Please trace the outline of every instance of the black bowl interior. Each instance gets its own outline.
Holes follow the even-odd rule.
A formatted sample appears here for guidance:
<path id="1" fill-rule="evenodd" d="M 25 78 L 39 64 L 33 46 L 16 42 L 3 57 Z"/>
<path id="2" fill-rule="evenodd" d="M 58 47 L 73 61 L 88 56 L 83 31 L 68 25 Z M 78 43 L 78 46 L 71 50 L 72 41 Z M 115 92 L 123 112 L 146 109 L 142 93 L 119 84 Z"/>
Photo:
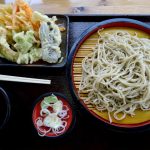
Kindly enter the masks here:
<path id="1" fill-rule="evenodd" d="M 9 98 L 7 94 L 4 89 L 0 88 L 0 129 L 2 129 L 7 122 L 9 118 L 10 114 L 10 103 Z"/>

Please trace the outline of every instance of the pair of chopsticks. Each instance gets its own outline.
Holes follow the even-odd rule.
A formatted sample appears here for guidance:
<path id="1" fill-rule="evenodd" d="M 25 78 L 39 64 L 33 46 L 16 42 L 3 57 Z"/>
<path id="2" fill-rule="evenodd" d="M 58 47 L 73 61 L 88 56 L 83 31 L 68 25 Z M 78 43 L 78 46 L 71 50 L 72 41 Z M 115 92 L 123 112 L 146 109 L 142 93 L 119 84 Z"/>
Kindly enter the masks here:
<path id="1" fill-rule="evenodd" d="M 21 77 L 17 76 L 3 75 L 0 74 L 0 81 L 5 81 L 20 82 L 28 83 L 41 84 L 51 84 L 51 80 L 41 79 L 33 78 Z"/>

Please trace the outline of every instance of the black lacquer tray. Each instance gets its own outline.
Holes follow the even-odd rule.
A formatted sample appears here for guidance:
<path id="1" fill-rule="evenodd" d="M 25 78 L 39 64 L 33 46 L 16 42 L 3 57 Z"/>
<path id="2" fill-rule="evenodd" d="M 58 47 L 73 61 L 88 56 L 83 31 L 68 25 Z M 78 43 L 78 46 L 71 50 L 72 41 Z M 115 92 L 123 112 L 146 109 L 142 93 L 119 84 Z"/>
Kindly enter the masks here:
<path id="1" fill-rule="evenodd" d="M 11 111 L 10 120 L 2 131 L 0 131 L 0 150 L 12 149 L 29 150 L 29 149 L 36 150 L 57 150 L 62 149 L 71 150 L 81 149 L 94 150 L 92 149 L 108 150 L 112 149 L 119 150 L 128 150 L 132 149 L 141 150 L 149 150 L 149 145 L 148 147 L 150 133 L 148 131 L 141 133 L 135 134 L 121 133 L 111 132 L 108 127 L 98 121 L 90 115 L 81 107 L 76 98 L 71 96 L 71 94 L 69 86 L 66 71 L 66 67 L 62 68 L 28 67 L 13 67 L 9 66 L 0 66 L 0 74 L 16 75 L 21 76 L 51 79 L 52 81 L 52 85 L 42 85 L 30 84 L 7 82 L 0 82 L 0 86 L 4 88 L 10 96 L 11 106 Z M 48 92 L 59 92 L 65 95 L 69 100 L 76 111 L 76 122 L 74 126 L 72 131 L 66 136 L 62 138 L 56 139 L 47 139 L 39 137 L 36 132 L 32 123 L 32 112 L 34 103 L 37 98 L 42 94 L 46 93 Z M 70 50 L 72 46 L 75 41 L 85 29 L 89 28 L 92 25 L 103 20 L 114 18 L 129 18 L 134 19 L 150 24 L 150 15 L 144 15 L 146 16 L 138 15 L 113 15 L 115 16 L 110 15 L 84 16 L 68 15 L 70 21 L 69 26 L 69 40 L 68 45 Z"/>

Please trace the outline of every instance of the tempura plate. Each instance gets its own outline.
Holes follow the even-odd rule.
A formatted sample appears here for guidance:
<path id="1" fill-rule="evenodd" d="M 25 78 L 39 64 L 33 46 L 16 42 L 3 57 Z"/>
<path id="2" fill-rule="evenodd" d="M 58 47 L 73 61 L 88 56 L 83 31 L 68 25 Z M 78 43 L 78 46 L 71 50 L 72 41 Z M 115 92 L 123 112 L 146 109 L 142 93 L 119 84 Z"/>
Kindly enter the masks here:
<path id="1" fill-rule="evenodd" d="M 36 62 L 32 64 L 24 65 L 11 62 L 3 58 L 0 58 L 0 66 L 11 67 L 19 67 L 17 66 L 22 67 L 41 67 L 56 68 L 61 68 L 65 66 L 68 54 L 68 43 L 69 27 L 69 18 L 67 16 L 63 15 L 57 15 L 53 14 L 55 15 L 48 15 L 49 17 L 56 16 L 58 20 L 55 22 L 59 25 L 60 23 L 64 28 L 65 26 L 65 31 L 61 32 L 62 38 L 62 42 L 60 46 L 60 48 L 62 55 L 63 59 L 62 62 L 58 63 L 52 63 L 52 64 L 45 62 L 41 60 Z"/>

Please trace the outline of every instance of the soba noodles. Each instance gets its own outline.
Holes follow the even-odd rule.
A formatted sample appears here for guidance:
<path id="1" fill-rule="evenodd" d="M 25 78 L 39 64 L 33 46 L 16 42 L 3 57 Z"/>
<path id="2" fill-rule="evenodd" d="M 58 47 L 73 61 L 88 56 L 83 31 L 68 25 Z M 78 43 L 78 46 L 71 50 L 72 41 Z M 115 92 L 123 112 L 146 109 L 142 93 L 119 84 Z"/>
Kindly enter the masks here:
<path id="1" fill-rule="evenodd" d="M 111 123 L 112 121 L 112 116 L 117 120 L 123 120 L 127 115 L 134 116 L 135 114 L 135 110 L 140 109 L 144 111 L 150 110 L 150 40 L 145 38 L 139 38 L 136 33 L 133 35 L 129 34 L 127 31 L 119 30 L 115 32 L 111 33 L 104 33 L 102 36 L 98 30 L 99 37 L 98 42 L 93 51 L 93 52 L 88 55 L 83 59 L 82 64 L 82 77 L 79 88 L 79 97 L 82 93 L 86 93 L 89 95 L 83 100 L 86 105 L 90 104 L 99 111 L 108 111 L 108 116 Z"/>

